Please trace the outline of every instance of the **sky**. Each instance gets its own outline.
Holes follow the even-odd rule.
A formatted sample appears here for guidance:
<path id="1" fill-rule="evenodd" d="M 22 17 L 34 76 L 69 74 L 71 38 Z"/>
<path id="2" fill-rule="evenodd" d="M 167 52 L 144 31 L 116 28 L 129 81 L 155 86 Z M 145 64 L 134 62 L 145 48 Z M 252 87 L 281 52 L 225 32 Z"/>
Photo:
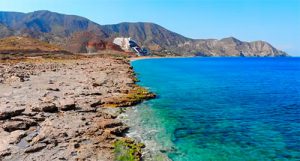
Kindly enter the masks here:
<path id="1" fill-rule="evenodd" d="M 300 56 L 300 0 L 0 0 L 0 11 L 5 11 L 30 12 L 38 10 L 48 10 L 61 13 L 75 15 L 80 15 L 100 24 L 114 24 L 122 22 L 152 22 L 160 25 L 170 30 L 187 37 L 198 39 L 214 38 L 219 39 L 232 36 L 244 41 L 264 40 L 270 43 L 277 48 L 281 49 L 294 56 Z"/>

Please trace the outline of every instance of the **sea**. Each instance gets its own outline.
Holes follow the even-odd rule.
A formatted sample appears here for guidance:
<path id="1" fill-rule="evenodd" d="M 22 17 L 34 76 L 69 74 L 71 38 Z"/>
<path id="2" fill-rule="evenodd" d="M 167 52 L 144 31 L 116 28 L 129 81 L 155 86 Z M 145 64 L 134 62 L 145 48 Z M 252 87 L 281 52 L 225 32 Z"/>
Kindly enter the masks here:
<path id="1" fill-rule="evenodd" d="M 137 60 L 131 63 L 139 80 L 138 84 L 157 94 L 157 98 L 143 103 L 127 111 L 127 123 L 132 127 L 128 135 L 145 143 L 146 147 L 144 154 L 145 160 L 201 161 L 300 161 L 300 58 L 287 57 L 273 58 L 235 58 L 221 57 L 215 58 L 197 57 L 195 58 L 170 58 Z"/>

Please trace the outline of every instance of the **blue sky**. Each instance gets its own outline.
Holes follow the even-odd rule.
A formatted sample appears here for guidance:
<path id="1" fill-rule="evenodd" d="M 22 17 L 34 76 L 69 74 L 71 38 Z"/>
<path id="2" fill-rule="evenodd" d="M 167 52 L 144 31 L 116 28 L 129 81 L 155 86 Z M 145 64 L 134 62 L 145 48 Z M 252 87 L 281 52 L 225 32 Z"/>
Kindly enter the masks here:
<path id="1" fill-rule="evenodd" d="M 188 37 L 195 38 L 222 38 L 232 36 L 245 41 L 264 40 L 269 42 L 276 47 L 285 51 L 292 55 L 300 56 L 300 0 L 0 0 L 0 11 L 7 11 L 31 12 L 37 10 L 49 10 L 61 13 L 79 15 L 88 18 L 100 24 L 113 24 L 121 22 L 154 22 L 168 29 Z"/>

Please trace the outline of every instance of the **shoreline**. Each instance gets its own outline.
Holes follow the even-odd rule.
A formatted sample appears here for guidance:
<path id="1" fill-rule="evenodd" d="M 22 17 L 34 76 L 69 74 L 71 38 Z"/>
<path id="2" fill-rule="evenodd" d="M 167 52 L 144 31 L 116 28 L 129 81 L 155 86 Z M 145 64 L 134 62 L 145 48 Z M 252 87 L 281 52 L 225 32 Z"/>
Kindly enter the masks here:
<path id="1" fill-rule="evenodd" d="M 175 56 L 165 57 L 153 56 L 155 57 L 151 56 L 139 56 L 141 57 L 137 57 L 129 58 L 129 61 L 132 62 L 140 60 L 149 59 L 164 59 L 171 58 L 169 59 L 178 58 L 192 58 L 195 56 L 186 57 L 188 56 Z"/>
<path id="2" fill-rule="evenodd" d="M 146 102 L 140 104 L 138 104 L 134 106 L 126 108 L 125 112 L 120 115 L 119 114 L 119 119 L 123 122 L 130 127 L 126 136 L 144 144 L 145 146 L 142 151 L 142 160 L 153 161 L 158 161 L 156 160 L 165 161 L 171 161 L 171 160 L 166 153 L 161 151 L 166 151 L 165 147 L 157 140 L 153 138 L 155 138 L 155 134 L 154 133 L 159 131 L 159 129 L 144 127 L 140 122 L 144 122 L 143 117 L 142 119 L 143 111 L 141 114 L 140 112 L 145 110 L 149 113 L 151 111 L 150 107 L 146 107 Z M 150 59 L 157 59 L 164 58 L 162 59 L 171 58 L 169 59 L 178 58 L 190 58 L 188 57 L 139 57 L 139 58 L 132 60 L 130 60 L 130 62 L 139 60 Z M 132 63 L 131 65 L 134 70 Z"/>
<path id="3" fill-rule="evenodd" d="M 141 115 L 143 115 L 139 112 L 145 110 L 149 110 L 144 104 L 140 104 L 138 105 L 132 107 L 126 108 L 125 112 L 121 114 L 118 118 L 123 122 L 130 127 L 128 133 L 127 131 L 126 136 L 130 138 L 139 142 L 143 143 L 145 146 L 142 150 L 142 160 L 153 161 L 158 161 L 156 160 L 165 161 L 171 161 L 171 159 L 166 154 L 161 151 L 165 150 L 161 144 L 156 140 L 153 138 L 156 136 L 154 136 L 157 131 L 157 129 L 150 129 L 140 124 L 144 121 Z"/>
<path id="4" fill-rule="evenodd" d="M 128 58 L 129 61 L 132 62 L 140 60 L 149 59 L 168 59 L 168 58 L 172 59 L 175 58 L 173 59 L 180 58 L 241 58 L 252 59 L 252 58 L 256 59 L 258 58 L 262 59 L 266 59 L 283 58 L 300 58 L 300 56 L 296 57 L 296 56 L 278 57 L 243 57 L 229 56 L 231 57 L 225 56 L 215 56 L 209 57 L 193 56 L 175 56 L 165 57 L 153 56 L 155 57 L 149 56 L 139 56 L 141 57 L 136 57 Z"/>

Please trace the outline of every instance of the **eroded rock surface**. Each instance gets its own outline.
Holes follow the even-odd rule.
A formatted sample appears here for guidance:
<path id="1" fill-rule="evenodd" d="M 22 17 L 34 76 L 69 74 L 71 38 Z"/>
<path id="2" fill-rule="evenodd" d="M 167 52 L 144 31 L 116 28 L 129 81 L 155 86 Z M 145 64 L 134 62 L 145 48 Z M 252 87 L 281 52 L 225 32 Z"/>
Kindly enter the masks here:
<path id="1" fill-rule="evenodd" d="M 131 101 L 130 106 L 138 101 L 133 99 L 129 92 L 138 87 L 134 83 L 134 77 L 132 69 L 127 60 L 93 57 L 95 58 L 84 58 L 73 60 L 65 60 L 51 61 L 45 60 L 30 62 L 31 61 L 15 62 L 4 62 L 0 63 L 0 150 L 0 160 L 6 161 L 29 160 L 113 160 L 113 142 L 124 134 L 129 128 L 121 122 L 114 119 L 118 116 L 119 109 L 108 109 L 104 107 L 107 105 L 112 105 L 116 106 L 126 104 L 126 100 Z"/>

